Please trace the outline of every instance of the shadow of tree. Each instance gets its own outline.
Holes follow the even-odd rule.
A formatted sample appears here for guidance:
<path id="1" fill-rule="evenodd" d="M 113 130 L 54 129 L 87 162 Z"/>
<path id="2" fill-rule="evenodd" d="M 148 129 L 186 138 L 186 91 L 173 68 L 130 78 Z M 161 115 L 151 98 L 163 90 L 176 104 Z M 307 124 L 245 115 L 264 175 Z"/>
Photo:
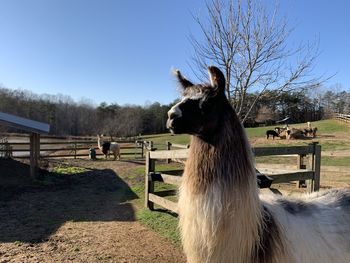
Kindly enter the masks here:
<path id="1" fill-rule="evenodd" d="M 29 166 L 21 162 L 13 160 L 0 160 L 0 227 L 1 231 L 0 238 L 0 242 L 12 242 L 17 241 L 34 243 L 44 241 L 63 224 L 68 221 L 135 221 L 135 212 L 132 206 L 128 201 L 139 198 L 122 179 L 112 169 L 96 170 L 92 170 L 77 174 L 69 175 L 65 175 L 52 173 L 42 170 L 40 180 L 36 182 L 32 182 L 29 177 Z"/>

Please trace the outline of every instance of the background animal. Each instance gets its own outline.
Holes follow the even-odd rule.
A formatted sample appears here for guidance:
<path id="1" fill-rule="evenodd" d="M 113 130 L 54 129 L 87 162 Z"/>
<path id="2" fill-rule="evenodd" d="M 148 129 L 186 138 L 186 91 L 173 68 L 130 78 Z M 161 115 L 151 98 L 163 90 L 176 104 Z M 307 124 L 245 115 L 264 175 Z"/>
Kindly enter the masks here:
<path id="1" fill-rule="evenodd" d="M 305 135 L 311 137 L 315 138 L 316 136 L 317 131 L 317 127 L 312 128 L 312 127 L 308 128 L 305 128 L 303 131 Z"/>
<path id="2" fill-rule="evenodd" d="M 271 135 L 273 137 L 273 141 L 275 137 L 279 137 L 279 134 L 274 130 L 267 130 L 266 133 L 266 137 L 268 140 Z"/>
<path id="3" fill-rule="evenodd" d="M 302 130 L 294 128 L 288 128 L 287 131 L 287 139 L 304 139 L 305 137 L 304 132 Z"/>
<path id="4" fill-rule="evenodd" d="M 290 132 L 287 131 L 288 126 L 286 127 L 275 127 L 275 130 L 278 134 L 280 139 L 287 139 L 287 135 L 288 137 Z"/>
<path id="5" fill-rule="evenodd" d="M 350 262 L 350 189 L 333 190 L 295 199 L 274 195 L 259 195 L 255 169 L 251 149 L 245 132 L 234 110 L 225 96 L 225 79 L 223 74 L 217 67 L 209 67 L 210 84 L 194 84 L 183 77 L 179 70 L 175 73 L 179 82 L 183 89 L 181 100 L 168 111 L 167 126 L 172 133 L 184 133 L 191 134 L 191 145 L 185 167 L 178 200 L 179 220 L 183 246 L 188 262 L 202 262 L 276 263 L 327 262 Z"/>
<path id="6" fill-rule="evenodd" d="M 97 137 L 98 147 L 105 156 L 106 160 L 111 152 L 114 156 L 114 160 L 118 159 L 119 161 L 120 159 L 120 147 L 118 143 L 114 142 L 103 142 L 101 145 L 101 138 L 98 134 Z"/>

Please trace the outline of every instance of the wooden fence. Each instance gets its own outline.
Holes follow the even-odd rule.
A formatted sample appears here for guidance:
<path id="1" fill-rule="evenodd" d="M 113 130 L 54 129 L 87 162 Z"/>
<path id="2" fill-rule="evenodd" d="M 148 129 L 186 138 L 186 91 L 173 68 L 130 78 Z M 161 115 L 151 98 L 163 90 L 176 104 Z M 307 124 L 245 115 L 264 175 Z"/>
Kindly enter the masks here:
<path id="1" fill-rule="evenodd" d="M 11 146 L 10 146 L 6 137 L 2 137 L 1 139 L 0 137 L 0 158 L 8 158 L 12 156 L 12 153 Z"/>
<path id="2" fill-rule="evenodd" d="M 302 183 L 309 179 L 307 186 L 309 192 L 318 191 L 320 186 L 320 172 L 321 150 L 321 146 L 316 143 L 313 143 L 306 146 L 280 147 L 259 147 L 253 148 L 254 156 L 284 156 L 297 155 L 297 161 L 296 168 L 292 170 L 278 170 L 266 172 L 265 174 L 273 179 L 273 184 L 295 181 Z M 187 158 L 189 150 L 187 149 L 181 149 L 177 150 L 153 151 L 146 152 L 145 185 L 145 206 L 152 210 L 154 209 L 154 203 L 176 213 L 177 213 L 177 203 L 165 198 L 167 196 L 176 195 L 176 191 L 172 190 L 168 191 L 159 191 L 155 192 L 155 182 L 159 182 L 179 186 L 182 180 L 182 170 L 171 171 L 165 173 L 157 172 L 156 165 L 156 160 L 180 159 Z"/>
<path id="3" fill-rule="evenodd" d="M 338 120 L 344 121 L 345 122 L 350 122 L 350 115 L 342 114 L 336 114 L 334 118 Z"/>
<path id="4" fill-rule="evenodd" d="M 71 157 L 75 158 L 80 157 L 89 157 L 89 149 L 92 148 L 98 149 L 96 141 L 79 140 L 81 141 L 60 141 L 44 142 L 40 142 L 40 158 L 54 158 Z M 0 156 L 6 152 L 8 152 L 9 147 L 10 147 L 12 155 L 17 158 L 29 158 L 30 148 L 30 142 L 23 142 L 9 143 L 4 141 L 0 141 Z M 134 157 L 139 157 L 144 158 L 144 153 L 145 145 L 143 141 L 139 141 L 135 142 L 119 142 L 121 150 L 121 156 L 127 156 L 134 155 Z M 96 150 L 97 155 L 104 155 L 98 150 Z M 20 153 L 21 155 L 15 154 Z"/>

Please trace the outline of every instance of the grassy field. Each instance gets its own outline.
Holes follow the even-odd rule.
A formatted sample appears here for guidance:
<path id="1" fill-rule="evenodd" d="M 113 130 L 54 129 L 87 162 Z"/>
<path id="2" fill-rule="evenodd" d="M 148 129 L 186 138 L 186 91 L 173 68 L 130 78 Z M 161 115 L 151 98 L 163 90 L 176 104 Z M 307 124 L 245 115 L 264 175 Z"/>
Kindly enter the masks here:
<path id="1" fill-rule="evenodd" d="M 324 120 L 320 121 L 312 122 L 312 126 L 318 128 L 318 133 L 319 135 L 335 137 L 339 134 L 344 133 L 349 133 L 350 125 L 336 120 Z M 165 145 L 167 141 L 180 144 L 188 144 L 190 141 L 190 135 L 173 135 L 169 133 L 164 133 L 166 134 L 148 135 L 142 136 L 142 139 L 147 140 L 153 141 L 155 145 Z M 247 128 L 245 129 L 249 138 L 252 139 L 257 137 L 260 138 L 265 138 L 265 134 L 266 130 L 275 129 L 276 125 L 270 126 L 251 128 Z M 299 128 L 306 128 L 308 124 L 304 123 L 299 124 L 295 124 L 289 126 Z M 291 141 L 291 144 L 296 144 L 300 143 L 300 141 Z M 261 144 L 257 146 L 262 146 Z"/>
<path id="2" fill-rule="evenodd" d="M 180 238 L 179 233 L 177 228 L 178 222 L 177 215 L 169 212 L 155 205 L 155 211 L 151 211 L 144 208 L 144 180 L 138 181 L 135 179 L 140 178 L 144 178 L 144 167 L 139 167 L 134 169 L 130 170 L 123 174 L 120 174 L 121 177 L 127 179 L 125 180 L 136 182 L 131 186 L 131 190 L 138 196 L 143 198 L 136 199 L 132 201 L 137 210 L 136 215 L 138 220 L 143 224 L 147 226 L 157 232 L 171 241 L 176 245 L 180 245 Z M 178 169 L 180 165 L 176 164 L 157 164 L 157 171 L 164 171 Z M 175 186 L 167 184 L 155 184 L 155 191 L 168 190 L 174 190 L 178 189 Z"/>
<path id="3" fill-rule="evenodd" d="M 255 128 L 247 128 L 246 131 L 249 139 L 253 147 L 278 147 L 295 146 L 306 145 L 317 140 L 322 147 L 322 151 L 327 151 L 350 150 L 350 141 L 348 137 L 344 137 L 344 134 L 348 134 L 350 129 L 350 124 L 345 123 L 335 120 L 323 120 L 321 121 L 313 122 L 311 126 L 319 128 L 318 129 L 317 137 L 311 140 L 285 140 L 275 139 L 274 141 L 270 140 L 266 140 L 265 135 L 266 130 L 272 129 L 276 126 L 259 127 Z M 186 145 L 190 143 L 190 135 L 173 135 L 169 133 L 156 135 L 144 136 L 141 139 L 153 141 L 157 150 L 162 150 L 166 149 L 166 143 L 169 141 L 173 143 L 182 144 Z M 331 157 L 322 156 L 322 162 L 326 165 L 345 165 L 350 164 L 347 158 Z M 303 128 L 307 127 L 307 123 L 296 124 L 290 125 L 292 127 L 299 128 Z M 260 162 L 260 160 L 274 162 L 273 158 L 260 158 L 256 161 Z"/>

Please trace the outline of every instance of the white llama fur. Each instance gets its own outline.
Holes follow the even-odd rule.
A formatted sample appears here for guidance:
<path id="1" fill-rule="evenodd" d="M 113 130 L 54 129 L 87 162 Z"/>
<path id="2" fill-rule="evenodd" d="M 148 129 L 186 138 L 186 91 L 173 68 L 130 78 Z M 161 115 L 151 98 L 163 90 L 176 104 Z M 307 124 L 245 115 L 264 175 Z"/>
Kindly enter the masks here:
<path id="1" fill-rule="evenodd" d="M 189 263 L 221 263 L 225 262 L 250 263 L 299 263 L 324 262 L 331 263 L 350 262 L 350 189 L 332 190 L 304 196 L 298 199 L 279 196 L 271 194 L 260 194 L 257 185 L 255 169 L 250 146 L 243 128 L 233 110 L 232 116 L 224 117 L 224 125 L 213 136 L 218 140 L 207 142 L 204 135 L 192 136 L 189 154 L 184 171 L 182 184 L 179 191 L 179 225 L 181 233 L 183 247 Z M 184 116 L 189 113 L 180 111 L 181 101 L 169 111 L 168 127 L 174 131 L 176 116 Z M 178 73 L 179 82 L 186 84 L 184 94 L 186 100 L 186 88 L 191 89 L 191 83 L 187 81 Z M 217 85 L 216 81 L 220 76 L 210 76 L 212 89 Z M 220 72 L 217 68 L 209 67 L 210 74 Z"/>
<path id="2" fill-rule="evenodd" d="M 343 189 L 338 191 L 325 191 L 302 196 L 299 200 L 301 200 L 307 204 L 315 205 L 314 212 L 310 215 L 291 215 L 280 206 L 278 200 L 282 199 L 286 200 L 286 198 L 269 195 L 261 195 L 260 198 L 263 204 L 267 206 L 279 223 L 284 233 L 290 251 L 294 259 L 289 262 L 329 262 L 334 263 L 339 262 L 350 262 L 350 242 L 349 211 L 342 210 L 341 204 L 338 204 L 342 194 L 350 195 L 349 189 Z"/>
<path id="3" fill-rule="evenodd" d="M 120 155 L 121 157 L 120 151 L 120 147 L 118 143 L 116 142 L 111 142 L 106 144 L 108 145 L 104 145 L 107 143 L 102 143 L 102 146 L 101 143 L 101 139 L 99 135 L 97 135 L 98 147 L 105 156 L 105 159 L 107 159 L 111 152 L 113 154 L 114 158 L 115 161 L 116 159 L 120 160 Z"/>

